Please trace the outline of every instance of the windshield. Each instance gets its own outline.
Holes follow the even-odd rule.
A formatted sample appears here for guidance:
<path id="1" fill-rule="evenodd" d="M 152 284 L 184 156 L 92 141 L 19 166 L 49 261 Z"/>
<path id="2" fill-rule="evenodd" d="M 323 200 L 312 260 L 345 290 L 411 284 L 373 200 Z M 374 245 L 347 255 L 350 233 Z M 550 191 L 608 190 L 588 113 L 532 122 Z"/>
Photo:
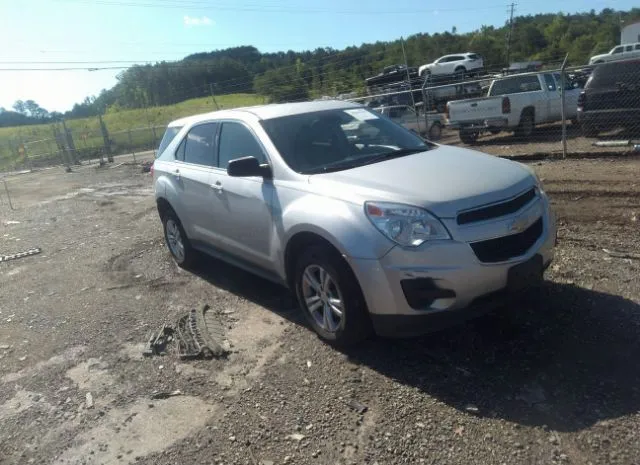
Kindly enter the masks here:
<path id="1" fill-rule="evenodd" d="M 365 108 L 355 108 L 340 110 L 330 110 L 287 116 L 263 121 L 262 125 L 285 161 L 292 169 L 300 173 L 308 174 L 342 170 L 377 162 L 389 157 L 405 155 L 426 150 L 432 146 L 416 135 L 388 119 Z"/>

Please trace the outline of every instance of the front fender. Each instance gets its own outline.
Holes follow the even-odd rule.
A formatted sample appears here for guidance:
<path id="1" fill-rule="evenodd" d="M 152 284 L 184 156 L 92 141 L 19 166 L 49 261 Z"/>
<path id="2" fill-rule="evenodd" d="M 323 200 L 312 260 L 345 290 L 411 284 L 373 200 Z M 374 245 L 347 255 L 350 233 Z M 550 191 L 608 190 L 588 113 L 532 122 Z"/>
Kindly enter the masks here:
<path id="1" fill-rule="evenodd" d="M 353 203 L 312 194 L 308 194 L 293 201 L 283 209 L 282 216 L 285 244 L 298 233 L 305 232 L 317 234 L 327 240 L 342 254 L 351 258 L 376 259 L 385 255 L 395 245 L 375 228 L 365 215 L 363 206 Z"/>

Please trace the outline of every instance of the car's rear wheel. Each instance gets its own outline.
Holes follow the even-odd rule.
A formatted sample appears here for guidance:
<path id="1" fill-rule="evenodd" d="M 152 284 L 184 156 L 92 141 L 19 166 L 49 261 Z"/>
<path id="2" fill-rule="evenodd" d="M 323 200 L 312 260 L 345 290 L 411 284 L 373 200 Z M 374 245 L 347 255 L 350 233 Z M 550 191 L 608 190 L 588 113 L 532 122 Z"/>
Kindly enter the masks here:
<path id="1" fill-rule="evenodd" d="M 309 324 L 322 339 L 337 346 L 350 346 L 367 338 L 373 332 L 367 309 L 359 284 L 348 265 L 340 255 L 331 247 L 323 245 L 313 245 L 306 249 L 297 261 L 295 275 L 295 289 L 299 304 Z"/>
<path id="2" fill-rule="evenodd" d="M 162 219 L 166 243 L 171 254 L 175 261 L 179 266 L 184 268 L 192 265 L 195 260 L 195 253 L 177 216 L 173 210 L 165 211 Z"/>

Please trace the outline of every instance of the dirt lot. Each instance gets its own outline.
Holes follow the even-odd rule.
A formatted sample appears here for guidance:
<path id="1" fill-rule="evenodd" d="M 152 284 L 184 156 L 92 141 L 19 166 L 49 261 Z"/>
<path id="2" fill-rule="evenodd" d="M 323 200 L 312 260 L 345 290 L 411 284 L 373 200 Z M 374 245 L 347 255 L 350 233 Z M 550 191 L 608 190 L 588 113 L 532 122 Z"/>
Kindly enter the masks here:
<path id="1" fill-rule="evenodd" d="M 100 169 L 86 165 L 68 174 L 57 168 L 8 179 L 15 210 L 11 211 L 0 183 L 0 255 L 41 247 L 43 253 L 0 264 L 0 464 L 325 464 L 640 464 L 640 159 L 604 159 L 533 162 L 559 214 L 560 234 L 557 255 L 543 287 L 518 304 L 449 330 L 412 340 L 375 340 L 344 354 L 321 343 L 303 324 L 286 291 L 217 261 L 206 259 L 193 273 L 177 269 L 166 251 L 153 201 L 150 177 L 132 164 Z M 223 321 L 231 352 L 224 360 L 181 361 L 174 355 L 144 359 L 141 349 L 150 332 L 203 302 L 210 304 Z M 151 393 L 179 390 L 182 395 L 152 400 Z M 88 392 L 95 405 L 87 409 Z M 356 399 L 356 410 L 347 404 Z"/>

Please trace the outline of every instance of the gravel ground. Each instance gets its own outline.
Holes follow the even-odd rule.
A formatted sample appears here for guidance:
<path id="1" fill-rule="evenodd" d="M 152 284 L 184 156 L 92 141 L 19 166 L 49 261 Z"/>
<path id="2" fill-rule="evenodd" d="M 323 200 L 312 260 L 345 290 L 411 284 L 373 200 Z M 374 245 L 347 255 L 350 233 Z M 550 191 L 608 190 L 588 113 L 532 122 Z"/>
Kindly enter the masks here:
<path id="1" fill-rule="evenodd" d="M 151 179 L 132 164 L 100 169 L 85 165 L 68 174 L 56 169 L 9 178 L 14 211 L 9 208 L 4 192 L 0 199 L 0 255 L 41 247 L 41 254 L 0 264 L 0 464 L 290 464 L 638 464 L 640 455 L 640 259 L 640 160 L 599 159 L 532 163 L 548 190 L 560 220 L 560 235 L 556 258 L 542 287 L 531 291 L 522 301 L 463 325 L 412 340 L 374 340 L 344 353 L 325 345 L 305 327 L 286 290 L 209 258 L 190 273 L 176 268 L 166 251 L 152 196 Z M 229 356 L 216 360 L 181 361 L 175 354 L 145 359 L 141 350 L 151 331 L 205 302 L 209 304 L 222 321 L 230 348 Z M 152 393 L 178 391 L 181 395 L 155 400 Z"/>

